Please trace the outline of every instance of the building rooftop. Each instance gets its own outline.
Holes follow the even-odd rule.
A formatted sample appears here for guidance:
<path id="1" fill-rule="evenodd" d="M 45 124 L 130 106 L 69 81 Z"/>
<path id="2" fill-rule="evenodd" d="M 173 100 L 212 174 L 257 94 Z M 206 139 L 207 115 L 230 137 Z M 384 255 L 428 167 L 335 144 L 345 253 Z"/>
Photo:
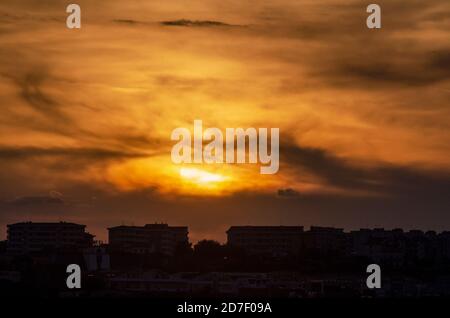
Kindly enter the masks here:
<path id="1" fill-rule="evenodd" d="M 21 222 L 10 224 L 7 225 L 7 227 L 26 225 L 46 226 L 62 225 L 73 226 L 86 227 L 86 225 L 79 224 L 75 223 L 67 222 L 33 222 L 29 221 L 27 222 Z"/>
<path id="2" fill-rule="evenodd" d="M 164 223 L 155 223 L 153 224 L 146 224 L 143 226 L 139 226 L 131 225 L 133 226 L 125 225 L 124 225 L 109 227 L 108 230 L 119 229 L 186 229 L 189 227 L 185 226 L 169 226 L 168 224 Z"/>
<path id="3" fill-rule="evenodd" d="M 276 226 L 257 226 L 247 225 L 245 226 L 232 226 L 226 231 L 228 232 L 232 230 L 294 230 L 303 231 L 305 227 L 301 226 L 282 226 L 284 225 Z"/>

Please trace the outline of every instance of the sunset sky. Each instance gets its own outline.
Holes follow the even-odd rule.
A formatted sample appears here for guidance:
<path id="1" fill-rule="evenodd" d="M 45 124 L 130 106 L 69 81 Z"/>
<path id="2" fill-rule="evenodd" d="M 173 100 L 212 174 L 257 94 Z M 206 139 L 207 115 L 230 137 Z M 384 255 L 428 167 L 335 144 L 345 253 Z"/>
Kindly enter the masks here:
<path id="1" fill-rule="evenodd" d="M 393 227 L 450 230 L 450 2 L 446 0 L 402 0 L 376 1 L 382 7 L 382 29 L 369 31 L 366 26 L 366 2 L 358 0 L 167 0 L 163 1 L 103 0 L 72 1 L 82 6 L 82 29 L 68 30 L 65 25 L 67 0 L 1 0 L 0 9 L 0 239 L 6 238 L 6 224 L 21 221 L 72 221 L 88 225 L 88 230 L 102 240 L 107 238 L 106 227 L 119 224 L 138 225 L 157 222 L 189 226 L 191 241 L 207 237 L 224 241 L 224 231 L 231 225 L 326 225 L 352 229 L 362 227 Z M 257 164 L 174 165 L 171 160 L 171 131 L 178 127 L 193 128 L 194 119 L 202 119 L 204 127 L 280 128 L 280 171 L 274 175 L 261 175 Z"/>

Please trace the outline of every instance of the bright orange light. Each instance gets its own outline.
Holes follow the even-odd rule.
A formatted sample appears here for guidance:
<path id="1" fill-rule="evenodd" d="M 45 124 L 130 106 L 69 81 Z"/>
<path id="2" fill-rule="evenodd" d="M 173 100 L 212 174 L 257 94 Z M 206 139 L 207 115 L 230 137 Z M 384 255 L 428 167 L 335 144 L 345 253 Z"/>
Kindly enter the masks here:
<path id="1" fill-rule="evenodd" d="M 221 175 L 208 172 L 195 168 L 181 168 L 180 171 L 180 176 L 191 181 L 195 183 L 203 184 L 206 183 L 221 182 L 227 179 L 225 177 Z"/>

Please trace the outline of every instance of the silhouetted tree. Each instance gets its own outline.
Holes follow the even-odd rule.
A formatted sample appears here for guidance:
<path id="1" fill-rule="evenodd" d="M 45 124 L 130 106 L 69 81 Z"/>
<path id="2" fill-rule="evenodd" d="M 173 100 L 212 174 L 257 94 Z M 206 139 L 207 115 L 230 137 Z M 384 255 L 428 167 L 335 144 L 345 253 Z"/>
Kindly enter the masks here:
<path id="1" fill-rule="evenodd" d="M 223 257 L 224 249 L 222 245 L 218 242 L 213 240 L 200 240 L 194 247 L 194 254 L 196 257 L 207 258 L 216 258 Z"/>
<path id="2" fill-rule="evenodd" d="M 192 256 L 193 251 L 192 244 L 193 243 L 187 242 L 183 242 L 178 244 L 177 244 L 175 248 L 174 255 L 177 257 L 185 257 Z"/>

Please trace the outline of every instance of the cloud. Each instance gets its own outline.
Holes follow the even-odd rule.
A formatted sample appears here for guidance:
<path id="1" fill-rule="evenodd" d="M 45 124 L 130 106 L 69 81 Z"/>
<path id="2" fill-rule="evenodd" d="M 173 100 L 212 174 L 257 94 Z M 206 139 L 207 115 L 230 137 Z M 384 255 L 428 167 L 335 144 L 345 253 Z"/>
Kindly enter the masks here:
<path id="1" fill-rule="evenodd" d="M 148 154 L 134 152 L 129 152 L 97 148 L 74 148 L 54 147 L 50 148 L 28 147 L 0 147 L 0 159 L 9 159 L 14 160 L 45 156 L 60 157 L 60 156 L 76 158 L 84 158 L 94 160 L 121 158 L 135 158 L 148 156 Z"/>
<path id="2" fill-rule="evenodd" d="M 24 197 L 19 197 L 14 199 L 14 200 L 8 202 L 9 204 L 17 206 L 34 206 L 34 207 L 42 205 L 55 204 L 59 205 L 60 204 L 64 204 L 64 200 L 62 198 L 53 196 L 22 196 Z"/>
<path id="3" fill-rule="evenodd" d="M 299 197 L 300 195 L 300 193 L 294 189 L 290 188 L 286 188 L 284 189 L 280 189 L 277 191 L 277 195 L 280 197 L 293 198 Z"/>
<path id="4" fill-rule="evenodd" d="M 337 3 L 331 0 L 318 6 L 306 2 L 296 6 L 292 4 L 275 6 L 268 12 L 263 10 L 264 16 L 277 17 L 274 21 L 265 19 L 252 30 L 252 35 L 272 39 L 272 43 L 285 42 L 285 50 L 280 50 L 271 57 L 288 64 L 296 71 L 291 81 L 293 87 L 298 89 L 310 81 L 317 87 L 327 87 L 343 89 L 377 89 L 381 90 L 416 87 L 425 87 L 447 81 L 450 75 L 448 64 L 450 48 L 447 41 L 450 24 L 444 13 L 449 11 L 450 5 L 446 0 L 414 1 L 395 0 L 378 2 L 382 9 L 382 28 L 378 30 L 369 30 L 365 25 L 367 14 L 365 10 L 367 5 L 357 1 L 348 1 Z M 333 14 L 326 14 L 326 8 L 332 9 Z M 304 72 L 310 78 L 305 81 Z"/>
<path id="5" fill-rule="evenodd" d="M 195 20 L 181 19 L 179 20 L 161 21 L 160 24 L 166 26 L 173 26 L 192 27 L 237 27 L 240 25 L 234 25 L 218 21 L 204 20 Z"/>
<path id="6" fill-rule="evenodd" d="M 341 187 L 358 188 L 370 181 L 367 171 L 355 167 L 351 165 L 344 160 L 336 157 L 327 151 L 319 148 L 304 147 L 293 144 L 283 144 L 280 148 L 280 152 L 285 159 L 287 165 L 300 171 L 303 169 L 325 180 L 326 182 L 335 186 Z"/>
<path id="7" fill-rule="evenodd" d="M 49 95 L 43 91 L 43 83 L 50 77 L 47 71 L 43 69 L 35 69 L 35 70 L 28 72 L 21 78 L 15 79 L 20 88 L 20 95 L 32 108 L 44 115 L 53 117 L 59 120 L 68 121 L 69 119 L 62 110 L 62 105 Z"/>
<path id="8" fill-rule="evenodd" d="M 450 207 L 450 173 L 441 170 L 403 166 L 380 162 L 358 163 L 348 159 L 340 158 L 325 150 L 316 148 L 304 147 L 290 144 L 281 146 L 280 152 L 287 162 L 288 166 L 295 170 L 299 178 L 304 178 L 304 173 L 311 174 L 326 184 L 338 188 L 356 191 L 362 191 L 379 195 L 396 197 L 419 196 L 427 200 L 438 200 Z"/>
<path id="9" fill-rule="evenodd" d="M 63 77 L 54 75 L 52 72 L 53 67 L 47 57 L 38 59 L 29 56 L 29 53 L 19 47 L 15 48 L 5 46 L 0 49 L 0 61 L 5 64 L 0 69 L 0 78 L 4 77 L 3 83 L 8 83 L 9 89 L 5 95 L 0 97 L 6 99 L 2 101 L 4 114 L 0 120 L 0 124 L 15 127 L 21 127 L 27 130 L 32 130 L 61 135 L 72 135 L 76 132 L 81 132 L 76 119 L 71 117 L 68 105 L 70 97 L 65 94 L 64 87 L 67 83 L 68 79 Z"/>
<path id="10" fill-rule="evenodd" d="M 400 63 L 396 62 L 392 55 L 383 57 L 373 58 L 368 61 L 352 60 L 334 63 L 335 70 L 328 73 L 331 81 L 339 85 L 357 86 L 368 85 L 401 86 L 405 87 L 431 85 L 438 82 L 447 81 L 450 77 L 450 50 L 444 48 L 444 50 L 428 52 L 424 54 L 417 53 L 414 57 L 411 53 L 405 52 L 404 62 Z"/>
<path id="11" fill-rule="evenodd" d="M 144 24 L 143 22 L 131 19 L 116 19 L 114 20 L 113 21 L 113 22 L 121 24 L 135 25 L 138 24 Z"/>
<path id="12" fill-rule="evenodd" d="M 243 27 L 240 25 L 235 25 L 219 21 L 207 20 L 198 20 L 181 19 L 177 20 L 169 20 L 157 22 L 157 24 L 164 26 L 173 27 Z M 114 19 L 113 22 L 118 24 L 129 25 L 145 25 L 150 26 L 156 24 L 149 22 L 132 19 Z"/>
<path id="13" fill-rule="evenodd" d="M 64 209 L 66 216 L 95 224 L 100 228 L 127 220 L 143 223 L 159 220 L 191 225 L 194 231 L 216 229 L 230 222 L 286 223 L 299 222 L 345 226 L 390 225 L 445 226 L 449 224 L 448 130 L 449 26 L 447 0 L 382 0 L 382 30 L 369 30 L 365 27 L 366 5 L 358 0 L 295 1 L 273 0 L 252 3 L 233 0 L 225 2 L 216 0 L 195 2 L 186 7 L 184 1 L 145 2 L 111 0 L 106 7 L 101 1 L 82 1 L 83 25 L 81 32 L 66 32 L 64 1 L 7 0 L 0 2 L 0 102 L 3 111 L 0 120 L 0 198 L 10 198 L 57 189 L 63 192 L 66 203 L 74 196 L 86 203 L 80 211 L 69 204 L 42 206 L 36 214 L 32 205 L 24 206 L 20 215 L 15 213 L 20 207 L 9 205 L 0 211 L 2 220 L 45 215 L 52 206 L 58 219 Z M 235 184 L 246 184 L 246 191 L 209 201 L 162 196 L 151 188 L 174 183 L 158 174 L 171 166 L 152 157 L 155 153 L 170 156 L 170 130 L 186 125 L 199 118 L 216 127 L 280 127 L 281 142 L 290 137 L 296 142 L 283 144 L 280 153 L 281 170 L 272 184 L 252 175 L 240 174 L 241 166 L 225 167 L 224 171 L 236 176 Z M 124 192 L 108 183 L 108 175 L 118 164 L 129 163 L 117 179 L 133 181 L 136 175 L 145 181 L 132 191 Z M 93 192 L 99 199 L 93 207 L 90 200 Z M 283 200 L 279 198 L 296 198 L 299 192 L 301 199 Z"/>

